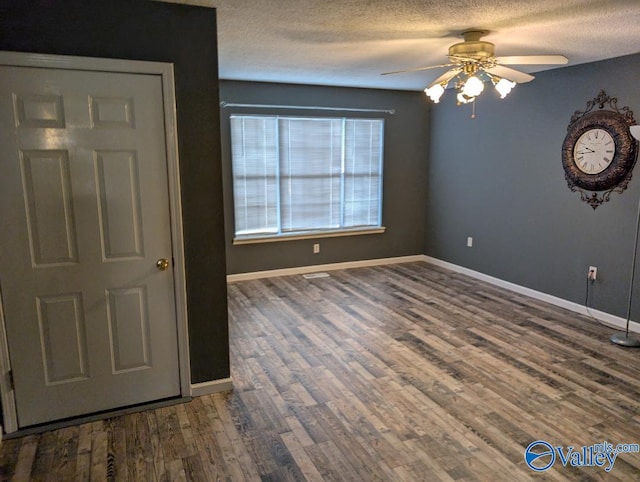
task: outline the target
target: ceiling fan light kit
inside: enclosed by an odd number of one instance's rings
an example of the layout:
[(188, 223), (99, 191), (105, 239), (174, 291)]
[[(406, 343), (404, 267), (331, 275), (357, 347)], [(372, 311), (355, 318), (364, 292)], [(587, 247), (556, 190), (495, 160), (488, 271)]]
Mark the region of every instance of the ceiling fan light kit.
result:
[[(501, 99), (505, 98), (515, 86), (516, 82), (489, 73), (479, 68), (476, 74), (469, 74), (464, 70), (456, 74), (451, 80), (455, 80), (454, 87), (457, 92), (457, 97), (458, 105), (472, 102), (484, 91), (484, 81), (490, 81), (498, 93)], [(445, 81), (431, 85), (425, 89), (426, 95), (435, 103), (439, 103), (440, 99), (448, 86), (450, 81)]]
[(568, 63), (567, 58), (561, 55), (545, 55), (523, 56), (495, 57), (495, 44), (480, 39), (488, 34), (487, 30), (472, 29), (462, 33), (464, 40), (449, 47), (448, 53), (449, 63), (440, 65), (385, 73), (384, 75), (447, 67), (453, 67), (432, 82), (425, 89), (426, 95), (435, 103), (439, 103), (440, 99), (452, 81), (457, 94), (458, 105), (472, 103), (484, 90), (484, 82), (490, 81), (498, 93), (501, 99), (505, 98), (518, 83), (524, 83), (533, 80), (535, 76), (504, 66), (508, 65), (559, 65)]

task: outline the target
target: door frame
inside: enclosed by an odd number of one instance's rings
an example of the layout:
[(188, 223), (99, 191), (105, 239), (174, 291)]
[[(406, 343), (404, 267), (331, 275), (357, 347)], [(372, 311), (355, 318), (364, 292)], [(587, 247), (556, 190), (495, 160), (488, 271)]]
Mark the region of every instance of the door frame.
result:
[[(185, 266), (178, 149), (174, 74), (173, 64), (168, 63), (118, 59), (110, 59), (0, 51), (0, 66), (48, 68), (55, 69), (156, 75), (160, 77), (162, 84), (169, 201), (173, 267), (176, 327), (177, 331), (179, 366), (180, 390), (183, 397), (190, 396), (190, 369)], [(17, 412), (10, 373), (11, 368), (2, 297), (2, 288), (0, 285), (0, 396), (4, 421), (4, 431), (9, 434), (18, 430)]]

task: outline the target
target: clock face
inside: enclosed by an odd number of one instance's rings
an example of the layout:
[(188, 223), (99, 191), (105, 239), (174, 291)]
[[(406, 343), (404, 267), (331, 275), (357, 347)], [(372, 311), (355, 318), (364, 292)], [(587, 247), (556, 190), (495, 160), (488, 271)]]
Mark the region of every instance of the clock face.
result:
[(603, 172), (611, 163), (615, 154), (615, 143), (613, 138), (606, 130), (599, 128), (594, 128), (586, 131), (579, 137), (574, 146), (573, 153), (573, 158), (576, 165), (580, 170), (586, 174), (594, 175)]

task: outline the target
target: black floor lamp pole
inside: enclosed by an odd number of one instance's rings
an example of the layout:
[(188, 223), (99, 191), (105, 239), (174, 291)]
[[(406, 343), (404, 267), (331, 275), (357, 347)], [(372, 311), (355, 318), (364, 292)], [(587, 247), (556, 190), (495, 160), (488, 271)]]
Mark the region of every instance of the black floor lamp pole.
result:
[[(629, 295), (626, 322), (626, 329), (624, 333), (616, 333), (611, 338), (611, 342), (622, 346), (631, 347), (640, 347), (640, 339), (629, 335), (629, 331), (633, 293), (637, 255), (640, 224), (640, 199), (639, 197), (638, 209), (636, 217), (635, 237), (634, 246), (634, 251), (632, 259), (632, 265), (630, 281)], [(632, 126), (631, 131), (632, 135), (636, 138), (640, 138), (640, 126)]]

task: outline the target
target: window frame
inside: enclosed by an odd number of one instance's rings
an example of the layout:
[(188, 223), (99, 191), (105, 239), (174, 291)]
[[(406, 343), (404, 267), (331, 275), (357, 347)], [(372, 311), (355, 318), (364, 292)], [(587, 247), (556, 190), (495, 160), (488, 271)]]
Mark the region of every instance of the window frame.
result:
[[(231, 183), (233, 206), (232, 213), (233, 235), (232, 244), (236, 245), (321, 238), (326, 237), (335, 237), (384, 233), (386, 229), (383, 224), (384, 167), (385, 153), (385, 119), (380, 117), (298, 115), (271, 113), (260, 114), (254, 113), (230, 113), (229, 118), (230, 157), (231, 171)], [(281, 140), (279, 130), (280, 120), (311, 120), (328, 121), (337, 120), (341, 122), (343, 131), (342, 135), (344, 139), (346, 121), (375, 121), (379, 123), (379, 156), (376, 173), (379, 180), (377, 187), (377, 224), (348, 227), (343, 226), (336, 228), (306, 229), (284, 232), (281, 218), (282, 213), (281, 198), (277, 202), (278, 233), (259, 232), (255, 234), (237, 235), (236, 212), (236, 188), (235, 171), (233, 155), (233, 118), (262, 118), (274, 119), (277, 125), (275, 137), (275, 142), (279, 144)], [(342, 151), (342, 161), (343, 167), (340, 177), (341, 189), (344, 190), (344, 182), (345, 145), (343, 140)], [(280, 195), (280, 184), (282, 180), (280, 164), (277, 170), (278, 197)], [(345, 201), (342, 197), (340, 203), (341, 212), (340, 219), (344, 219)], [(279, 165), (282, 161), (282, 156), (277, 148), (278, 153), (276, 161)]]

